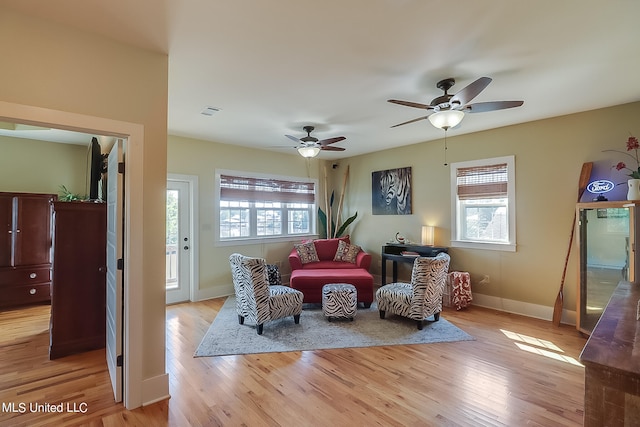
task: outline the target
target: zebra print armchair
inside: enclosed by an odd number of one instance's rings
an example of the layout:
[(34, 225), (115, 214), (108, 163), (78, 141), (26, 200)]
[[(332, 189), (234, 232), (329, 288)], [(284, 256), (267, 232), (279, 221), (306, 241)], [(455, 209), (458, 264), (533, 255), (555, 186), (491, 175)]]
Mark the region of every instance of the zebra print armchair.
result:
[(442, 300), (450, 259), (449, 254), (441, 253), (434, 257), (420, 257), (416, 258), (413, 265), (411, 283), (391, 283), (379, 288), (376, 295), (380, 318), (384, 319), (387, 312), (416, 320), (418, 329), (422, 330), (425, 318), (433, 316), (434, 321), (438, 321), (442, 307)]
[(257, 333), (262, 335), (264, 323), (288, 316), (293, 316), (295, 324), (299, 324), (300, 316), (302, 309), (303, 293), (294, 289), (280, 285), (269, 286), (265, 260), (261, 258), (253, 258), (234, 253), (229, 257), (236, 299), (236, 305), (239, 324), (244, 324), (245, 319), (256, 325)]

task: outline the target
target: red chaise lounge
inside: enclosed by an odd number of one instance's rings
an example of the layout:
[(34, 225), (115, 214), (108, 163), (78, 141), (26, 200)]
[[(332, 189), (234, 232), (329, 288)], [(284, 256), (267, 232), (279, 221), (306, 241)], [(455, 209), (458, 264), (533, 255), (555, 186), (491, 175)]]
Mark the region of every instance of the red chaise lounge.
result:
[[(363, 304), (366, 308), (370, 307), (374, 297), (373, 286), (373, 276), (368, 272), (371, 262), (371, 255), (360, 249), (355, 245), (350, 244), (349, 236), (341, 238), (331, 239), (319, 239), (295, 246), (288, 258), (291, 268), (290, 286), (304, 293), (303, 303), (322, 303), (322, 288), (325, 284), (334, 283), (346, 283), (354, 285), (357, 291), (358, 302)], [(337, 256), (339, 246), (341, 250)], [(314, 249), (317, 256), (314, 258)]]

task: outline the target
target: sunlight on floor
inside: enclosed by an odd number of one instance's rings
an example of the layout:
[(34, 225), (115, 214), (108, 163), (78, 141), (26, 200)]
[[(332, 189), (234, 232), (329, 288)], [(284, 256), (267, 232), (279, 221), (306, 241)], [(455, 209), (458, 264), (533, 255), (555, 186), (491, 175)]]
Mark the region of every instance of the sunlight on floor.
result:
[(540, 339), (501, 329), (500, 331), (506, 336), (514, 341), (516, 346), (521, 350), (536, 354), (577, 366), (584, 367), (579, 361), (572, 357), (563, 355), (564, 351), (553, 343), (549, 341)]

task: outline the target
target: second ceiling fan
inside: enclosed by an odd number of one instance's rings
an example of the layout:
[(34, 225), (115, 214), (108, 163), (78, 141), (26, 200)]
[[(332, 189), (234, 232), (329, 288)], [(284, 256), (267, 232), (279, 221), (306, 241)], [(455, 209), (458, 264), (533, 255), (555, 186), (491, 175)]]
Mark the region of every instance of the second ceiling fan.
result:
[(344, 151), (345, 148), (330, 145), (346, 139), (344, 136), (335, 137), (322, 140), (317, 139), (309, 134), (315, 129), (314, 126), (303, 126), (303, 131), (307, 132), (307, 136), (300, 138), (290, 135), (284, 135), (288, 138), (299, 144), (299, 145), (295, 147), (303, 157), (315, 157), (321, 150), (332, 151)]
[(465, 113), (473, 113), (493, 111), (517, 107), (523, 105), (524, 101), (502, 101), (482, 102), (469, 104), (473, 99), (491, 83), (492, 79), (488, 77), (481, 77), (451, 96), (448, 92), (455, 83), (455, 79), (449, 78), (439, 81), (435, 86), (444, 91), (444, 94), (433, 99), (428, 105), (415, 102), (391, 99), (387, 102), (427, 110), (429, 111), (426, 115), (412, 120), (391, 126), (392, 128), (426, 119), (428, 118), (435, 127), (446, 130), (459, 124)]

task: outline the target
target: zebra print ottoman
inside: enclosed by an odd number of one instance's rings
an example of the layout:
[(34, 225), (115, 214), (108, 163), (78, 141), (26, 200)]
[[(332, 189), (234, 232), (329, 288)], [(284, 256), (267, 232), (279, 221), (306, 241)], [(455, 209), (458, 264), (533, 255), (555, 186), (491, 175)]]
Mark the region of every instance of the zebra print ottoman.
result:
[(327, 284), (322, 287), (322, 308), (324, 316), (330, 321), (334, 318), (347, 318), (353, 321), (357, 310), (357, 291), (354, 285), (343, 283), (337, 283), (333, 284)]

